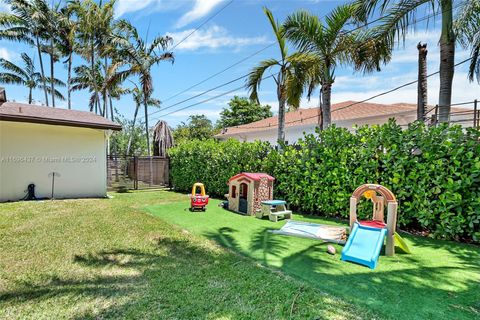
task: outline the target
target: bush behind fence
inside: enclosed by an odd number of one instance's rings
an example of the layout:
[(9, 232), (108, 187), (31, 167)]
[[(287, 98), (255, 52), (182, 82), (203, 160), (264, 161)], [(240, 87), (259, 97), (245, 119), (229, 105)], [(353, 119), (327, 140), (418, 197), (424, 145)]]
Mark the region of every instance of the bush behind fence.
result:
[[(220, 142), (212, 140), (187, 142), (170, 150), (171, 164), (171, 183), (177, 191), (189, 191), (194, 182), (204, 182), (209, 194), (221, 197), (228, 192), (227, 182), (230, 177), (240, 172), (267, 172), (276, 178), (275, 197), (285, 199), (296, 210), (326, 216), (348, 218), (349, 197), (355, 188), (364, 183), (378, 183), (390, 188), (399, 199), (399, 226), (429, 231), (435, 238), (480, 240), (480, 131), (473, 129), (463, 129), (458, 126), (441, 126), (429, 128), (421, 124), (413, 124), (403, 130), (392, 121), (384, 125), (358, 128), (354, 134), (343, 128), (332, 127), (315, 135), (307, 135), (295, 146), (287, 146), (282, 152), (275, 151), (267, 142), (242, 143), (235, 140)], [(363, 201), (359, 210), (361, 215), (369, 216), (368, 202)]]

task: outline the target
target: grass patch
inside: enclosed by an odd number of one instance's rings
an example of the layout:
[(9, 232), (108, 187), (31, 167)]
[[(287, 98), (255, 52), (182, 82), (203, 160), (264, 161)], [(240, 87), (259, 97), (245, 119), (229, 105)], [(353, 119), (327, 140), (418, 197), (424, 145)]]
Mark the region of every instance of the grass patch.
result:
[[(214, 210), (205, 215), (188, 215), (183, 209), (188, 201), (184, 195), (163, 191), (145, 191), (113, 195), (114, 199), (94, 199), (7, 203), (0, 205), (0, 319), (55, 319), (59, 318), (86, 319), (92, 318), (171, 319), (344, 319), (378, 318), (375, 313), (328, 294), (300, 280), (262, 266), (251, 259), (235, 253), (189, 231), (171, 225), (145, 212), (144, 206), (153, 206), (164, 219), (171, 220), (177, 216), (183, 221), (201, 221), (212, 214), (213, 219), (225, 214)], [(228, 238), (230, 234), (224, 232), (217, 235)], [(188, 227), (199, 233), (208, 231)], [(233, 230), (241, 227), (228, 224)], [(216, 238), (217, 232), (209, 237)]]
[[(194, 233), (216, 241), (223, 246), (230, 248), (267, 266), (277, 268), (287, 274), (304, 280), (311, 285), (340, 299), (352, 302), (358, 307), (369, 310), (384, 318), (407, 319), (478, 319), (480, 315), (480, 248), (475, 246), (411, 236), (405, 236), (407, 242), (414, 253), (410, 255), (398, 254), (392, 257), (381, 256), (377, 268), (372, 270), (362, 266), (340, 261), (340, 255), (331, 256), (326, 253), (326, 245), (315, 240), (290, 237), (271, 234), (267, 230), (280, 228), (285, 222), (273, 223), (269, 221), (238, 215), (218, 207), (219, 200), (211, 200), (206, 213), (190, 213), (187, 209), (189, 204), (187, 198), (181, 202), (148, 207), (150, 212), (164, 220), (173, 223)], [(294, 215), (294, 219), (329, 224), (335, 223), (317, 217)], [(341, 252), (342, 246), (336, 246), (337, 252)]]

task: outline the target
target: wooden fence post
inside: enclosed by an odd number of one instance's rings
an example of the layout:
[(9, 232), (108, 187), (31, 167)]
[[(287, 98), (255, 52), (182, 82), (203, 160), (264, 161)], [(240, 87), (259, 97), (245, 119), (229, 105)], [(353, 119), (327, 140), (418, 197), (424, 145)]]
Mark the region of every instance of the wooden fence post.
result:
[(133, 156), (134, 166), (134, 189), (137, 190), (138, 190), (138, 160), (137, 156)]

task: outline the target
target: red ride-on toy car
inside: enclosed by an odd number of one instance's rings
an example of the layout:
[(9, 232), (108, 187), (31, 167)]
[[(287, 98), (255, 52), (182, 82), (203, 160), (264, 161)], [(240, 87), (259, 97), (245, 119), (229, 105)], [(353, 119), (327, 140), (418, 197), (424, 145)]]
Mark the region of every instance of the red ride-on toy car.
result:
[(208, 203), (209, 197), (205, 192), (205, 188), (203, 184), (201, 183), (195, 183), (192, 188), (192, 192), (190, 197), (191, 199), (191, 204), (190, 211), (195, 211), (199, 210), (204, 211), (206, 210), (206, 206)]

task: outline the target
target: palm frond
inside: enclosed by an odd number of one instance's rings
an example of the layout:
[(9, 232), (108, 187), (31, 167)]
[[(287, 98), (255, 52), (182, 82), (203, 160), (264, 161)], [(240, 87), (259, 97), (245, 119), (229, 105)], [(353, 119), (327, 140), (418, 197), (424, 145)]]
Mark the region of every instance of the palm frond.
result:
[(325, 42), (324, 28), (319, 19), (315, 16), (304, 10), (300, 10), (288, 16), (283, 25), (285, 29), (285, 36), (300, 50), (304, 52), (315, 52), (319, 54), (326, 51), (327, 44)]
[(460, 7), (460, 11), (455, 19), (454, 26), (454, 30), (460, 43), (463, 48), (471, 50), (470, 56), (471, 58), (469, 69), (468, 77), (470, 81), (474, 81), (475, 74), (479, 83), (480, 83), (480, 0), (470, 0), (468, 1), (464, 1)]
[(15, 74), (11, 73), (2, 73), (4, 72), (0, 73), (0, 83), (8, 84), (23, 85), (25, 84), (25, 80), (19, 76)]
[(272, 13), (268, 8), (264, 7), (263, 10), (269, 21), (273, 30), (275, 36), (280, 49), (281, 55), (283, 61), (285, 59), (288, 53), (287, 51), (286, 42), (284, 36), (284, 27), (276, 21), (275, 20)]
[(266, 70), (272, 67), (277, 66), (281, 66), (280, 62), (275, 59), (269, 59), (260, 62), (258, 66), (253, 68), (249, 74), (247, 81), (245, 86), (250, 93), (250, 99), (255, 102), (259, 103), (258, 93), (258, 89), (259, 89)]
[(10, 71), (19, 76), (25, 79), (26, 79), (30, 76), (22, 68), (7, 60), (3, 58), (0, 58), (0, 67), (1, 67), (6, 70)]

